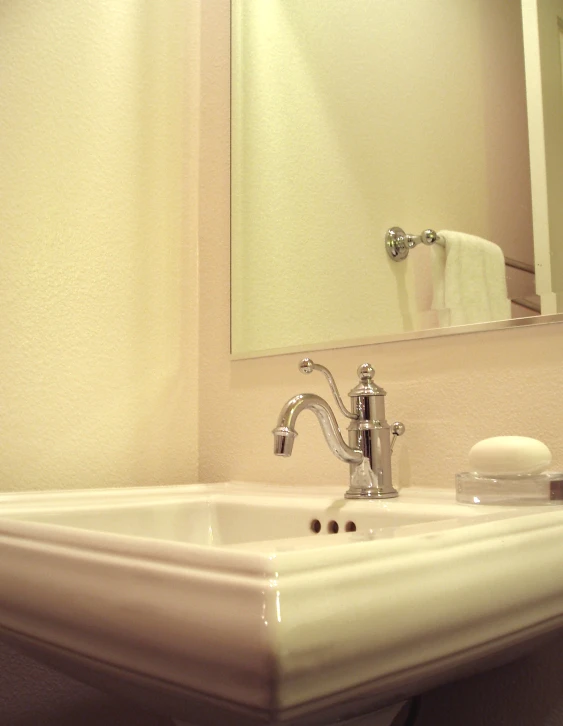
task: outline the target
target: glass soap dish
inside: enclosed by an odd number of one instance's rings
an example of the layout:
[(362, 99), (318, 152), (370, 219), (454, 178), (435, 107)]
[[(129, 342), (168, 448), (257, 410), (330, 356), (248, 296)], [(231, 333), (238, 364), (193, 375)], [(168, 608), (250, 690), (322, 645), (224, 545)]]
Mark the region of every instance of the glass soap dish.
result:
[(500, 477), (492, 477), (482, 476), (474, 472), (461, 472), (456, 475), (456, 500), (463, 503), (493, 505), (563, 505), (563, 472), (545, 472), (541, 474)]

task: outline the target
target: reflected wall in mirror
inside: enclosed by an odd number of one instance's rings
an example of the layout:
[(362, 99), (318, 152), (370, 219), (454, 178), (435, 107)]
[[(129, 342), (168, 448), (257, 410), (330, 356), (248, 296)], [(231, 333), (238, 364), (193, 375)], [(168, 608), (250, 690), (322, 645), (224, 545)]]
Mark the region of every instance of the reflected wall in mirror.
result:
[(506, 266), (508, 296), (525, 304), (512, 306), (512, 316), (531, 316), (540, 299), (536, 297), (521, 0), (424, 0), (390, 3), (379, 0), (232, 0), (232, 354), (242, 356), (275, 350), (306, 348), (392, 338), (435, 328), (441, 324), (433, 307), (432, 250), (420, 244), (401, 264), (390, 260), (384, 248), (385, 231), (395, 225), (417, 234), (426, 228), (460, 230), (498, 243), (508, 261), (523, 263), (524, 270)]

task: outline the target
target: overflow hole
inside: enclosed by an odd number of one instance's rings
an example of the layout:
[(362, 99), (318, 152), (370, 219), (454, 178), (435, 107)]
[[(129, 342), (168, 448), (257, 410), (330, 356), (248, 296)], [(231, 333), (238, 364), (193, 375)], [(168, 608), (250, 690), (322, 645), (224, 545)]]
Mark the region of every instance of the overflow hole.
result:
[(348, 532), (352, 532), (356, 531), (357, 528), (355, 523), (352, 521), (348, 521), (345, 526), (346, 531)]
[(328, 529), (329, 533), (338, 533), (339, 529), (339, 524), (335, 521), (333, 520), (328, 523)]
[(315, 533), (319, 533), (321, 529), (321, 524), (319, 520), (315, 519), (313, 521), (312, 519), (310, 526), (311, 530)]

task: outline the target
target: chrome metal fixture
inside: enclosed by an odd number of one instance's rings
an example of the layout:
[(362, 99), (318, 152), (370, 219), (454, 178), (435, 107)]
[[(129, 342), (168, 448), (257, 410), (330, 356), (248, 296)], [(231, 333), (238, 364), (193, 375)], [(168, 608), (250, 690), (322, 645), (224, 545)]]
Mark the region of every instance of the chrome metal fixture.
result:
[(349, 392), (351, 412), (344, 405), (330, 371), (322, 365), (316, 364), (307, 357), (299, 363), (299, 370), (304, 374), (309, 374), (316, 370), (322, 372), (326, 377), (340, 410), (350, 421), (348, 428), (348, 444), (345, 443), (330, 405), (320, 396), (310, 393), (299, 394), (288, 400), (281, 410), (274, 433), (274, 453), (279, 456), (290, 456), (297, 433), (295, 427), (297, 419), (303, 410), (311, 410), (316, 416), (331, 451), (341, 460), (350, 465), (350, 485), (344, 497), (351, 499), (378, 499), (395, 497), (399, 494), (392, 484), (391, 455), (396, 437), (404, 434), (405, 426), (399, 421), (390, 426), (385, 419), (385, 391), (373, 382), (374, 370), (368, 362), (358, 368), (359, 383)]
[(418, 236), (407, 234), (401, 227), (392, 227), (387, 232), (385, 238), (385, 246), (388, 254), (391, 259), (396, 262), (406, 259), (410, 250), (418, 244), (422, 243), (426, 245), (438, 244), (444, 247), (444, 240), (433, 230), (429, 229), (425, 230)]

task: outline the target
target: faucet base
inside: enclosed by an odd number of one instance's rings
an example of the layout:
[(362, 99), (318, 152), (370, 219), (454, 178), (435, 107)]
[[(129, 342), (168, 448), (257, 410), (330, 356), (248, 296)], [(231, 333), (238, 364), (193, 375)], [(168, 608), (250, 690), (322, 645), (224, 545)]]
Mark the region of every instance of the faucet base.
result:
[(346, 499), (384, 499), (397, 497), (399, 493), (396, 489), (392, 488), (388, 491), (383, 491), (376, 488), (351, 488), (346, 491), (345, 496)]

